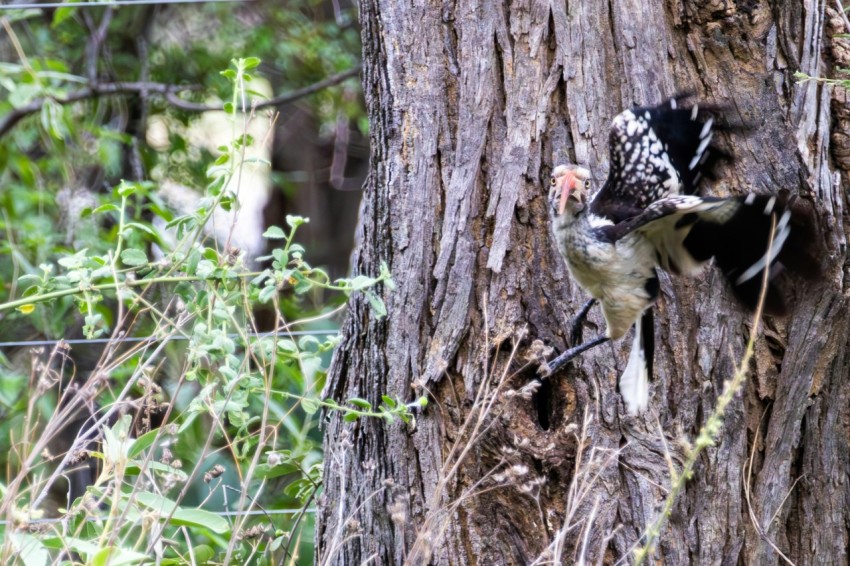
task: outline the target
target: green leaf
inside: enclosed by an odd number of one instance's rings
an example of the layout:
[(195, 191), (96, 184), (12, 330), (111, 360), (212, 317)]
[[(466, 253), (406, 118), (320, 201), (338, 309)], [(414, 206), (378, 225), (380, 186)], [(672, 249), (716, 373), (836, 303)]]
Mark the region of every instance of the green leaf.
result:
[(122, 262), (126, 265), (136, 267), (144, 265), (148, 263), (148, 259), (144, 251), (134, 248), (130, 248), (122, 251), (120, 255)]
[(309, 219), (300, 216), (292, 215), (286, 215), (285, 219), (287, 224), (288, 225), (293, 228), (296, 228), (301, 225), (309, 222)]
[(248, 70), (257, 67), (261, 63), (261, 59), (254, 57), (249, 57), (242, 60), (242, 70)]
[(280, 267), (284, 267), (289, 260), (288, 255), (285, 250), (279, 248), (275, 248), (277, 249), (272, 250), (272, 255), (275, 260), (280, 264)]
[(130, 222), (125, 224), (125, 229), (133, 229), (138, 230), (147, 234), (151, 236), (156, 237), (157, 235), (155, 231), (149, 226), (144, 224), (134, 222)]
[(44, 100), (41, 110), (41, 123), (44, 128), (51, 136), (57, 140), (64, 140), (67, 133), (64, 121), (64, 111), (61, 105), (51, 98), (48, 98)]
[(275, 285), (271, 284), (266, 286), (259, 292), (258, 296), (258, 300), (262, 303), (267, 303), (277, 294), (277, 289)]
[(214, 273), (215, 269), (215, 264), (208, 260), (204, 259), (198, 263), (196, 271), (196, 275), (201, 278), (208, 278)]
[(120, 208), (116, 205), (111, 203), (106, 203), (108, 204), (101, 205), (90, 211), (90, 214), (95, 215), (93, 214), (98, 214), (109, 211), (119, 212)]
[[(212, 560), (215, 555), (215, 551), (208, 545), (199, 545), (192, 548), (191, 555), (194, 559), (193, 564), (205, 564), (212, 561)], [(162, 566), (183, 566), (187, 564), (187, 560), (190, 556), (189, 552), (185, 553), (186, 558), (166, 558), (161, 561)]]
[(180, 482), (185, 482), (188, 478), (188, 474), (182, 470), (156, 461), (149, 461), (145, 463), (141, 460), (130, 460), (125, 469), (125, 473), (129, 476), (137, 476), (141, 474), (143, 466), (147, 472), (156, 472), (162, 475), (167, 475), (175, 481)]
[(61, 549), (70, 549), (82, 554), (93, 555), (97, 553), (100, 549), (98, 545), (86, 540), (65, 535), (61, 537), (49, 537), (41, 540), (48, 548)]
[(306, 293), (312, 289), (313, 285), (311, 281), (307, 279), (301, 278), (296, 283), (294, 286), (295, 293), (300, 295)]
[(346, 281), (350, 291), (356, 291), (361, 290), (374, 285), (376, 283), (376, 279), (364, 275), (360, 275)]
[(116, 465), (127, 460), (127, 454), (132, 442), (129, 431), (133, 418), (129, 415), (122, 415), (111, 428), (104, 429), (103, 452), (104, 458), (106, 462), (112, 465)]
[(390, 409), (392, 409), (396, 408), (398, 404), (396, 400), (386, 395), (382, 395), (382, 400), (385, 405)]
[(297, 465), (290, 463), (283, 463), (271, 467), (269, 464), (258, 464), (254, 476), (257, 480), (266, 479), (270, 479), (287, 475), (300, 471), (300, 469)]
[(315, 400), (310, 398), (301, 398), (301, 405), (303, 409), (306, 413), (310, 415), (314, 414), (318, 411), (320, 407), (319, 402)]
[(164, 517), (173, 514), (170, 524), (200, 527), (207, 528), (218, 534), (225, 533), (230, 529), (227, 521), (219, 515), (205, 510), (179, 507), (173, 500), (148, 492), (141, 492), (136, 494), (136, 501), (143, 506), (155, 511)]
[(117, 566), (142, 563), (149, 560), (148, 556), (144, 554), (130, 550), (113, 546), (109, 546), (102, 549), (93, 556), (91, 562), (92, 566)]
[(285, 239), (286, 235), (283, 230), (279, 227), (275, 226), (271, 226), (263, 233), (263, 237), (269, 239)]
[(17, 533), (13, 532), (6, 535), (11, 537), (12, 545), (16, 553), (23, 564), (37, 566), (46, 565), (50, 563), (50, 556), (43, 543), (33, 536), (25, 533)]
[(378, 318), (382, 318), (387, 315), (386, 307), (383, 301), (375, 292), (370, 289), (364, 290), (364, 294), (368, 302)]
[(156, 439), (160, 429), (155, 429), (146, 433), (134, 440), (128, 451), (128, 457), (133, 458), (140, 454), (144, 450), (152, 445)]
[(122, 180), (120, 184), (116, 188), (118, 195), (122, 197), (128, 197), (136, 193), (139, 189), (138, 183), (128, 182)]
[(86, 256), (88, 249), (82, 249), (75, 254), (61, 258), (57, 260), (58, 264), (69, 269), (76, 269), (85, 265), (88, 258)]
[(364, 409), (368, 411), (372, 411), (372, 407), (371, 403), (364, 399), (354, 397), (356, 398), (350, 398), (347, 402), (359, 408)]
[(192, 509), (178, 508), (171, 520), (170, 523), (176, 525), (198, 527), (206, 528), (216, 533), (221, 534), (227, 532), (230, 527), (229, 523), (220, 515), (201, 509)]

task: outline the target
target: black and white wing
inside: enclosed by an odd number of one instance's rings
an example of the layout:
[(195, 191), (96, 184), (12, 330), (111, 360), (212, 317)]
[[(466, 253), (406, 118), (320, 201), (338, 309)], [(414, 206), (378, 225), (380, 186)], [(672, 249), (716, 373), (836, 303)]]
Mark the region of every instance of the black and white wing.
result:
[(653, 202), (670, 196), (695, 194), (703, 178), (716, 179), (716, 167), (722, 161), (732, 157), (712, 143), (715, 131), (729, 128), (715, 123), (714, 116), (721, 113), (719, 108), (707, 106), (681, 106), (687, 97), (681, 96), (654, 107), (640, 107), (624, 111), (614, 118), (609, 135), (610, 168), (607, 180), (591, 202), (591, 212), (617, 223), (638, 215)]
[[(680, 274), (692, 274), (699, 271), (712, 257), (727, 279), (736, 297), (751, 310), (757, 305), (765, 267), (769, 269), (769, 283), (765, 304), (766, 313), (784, 314), (786, 310), (784, 291), (777, 276), (788, 270), (809, 280), (820, 276), (820, 264), (816, 257), (816, 238), (813, 221), (808, 210), (798, 205), (785, 192), (775, 195), (750, 194), (745, 197), (717, 198), (683, 195), (669, 196), (652, 203), (639, 215), (617, 224), (596, 228), (600, 235), (612, 243), (636, 231), (648, 239), (656, 249), (659, 266), (667, 271)], [(773, 226), (773, 240), (769, 241)]]

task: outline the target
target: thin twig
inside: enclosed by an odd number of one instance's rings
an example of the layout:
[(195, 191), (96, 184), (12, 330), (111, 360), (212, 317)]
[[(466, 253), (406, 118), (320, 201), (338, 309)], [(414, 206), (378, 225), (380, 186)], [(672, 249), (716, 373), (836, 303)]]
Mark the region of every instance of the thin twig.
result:
[[(91, 21), (91, 34), (86, 46), (86, 74), (89, 81), (93, 84), (98, 81), (98, 67), (97, 63), (100, 55), (102, 45), (106, 37), (109, 24), (111, 23), (114, 12), (114, 8), (107, 8), (102, 17), (100, 24), (95, 27)], [(86, 19), (88, 22), (88, 17), (86, 14)]]
[[(767, 411), (767, 406), (762, 414), (755, 432), (752, 446), (748, 459), (745, 461), (743, 473), (744, 477), (744, 482), (743, 486), (748, 513), (752, 524), (758, 535), (789, 565), (794, 566), (794, 564), (777, 546), (770, 538), (764, 528), (761, 526), (753, 508), (751, 496), (752, 492), (752, 470), (762, 422)], [(804, 476), (800, 476), (795, 481), (777, 509), (775, 514), (767, 524), (771, 524), (796, 485)]]

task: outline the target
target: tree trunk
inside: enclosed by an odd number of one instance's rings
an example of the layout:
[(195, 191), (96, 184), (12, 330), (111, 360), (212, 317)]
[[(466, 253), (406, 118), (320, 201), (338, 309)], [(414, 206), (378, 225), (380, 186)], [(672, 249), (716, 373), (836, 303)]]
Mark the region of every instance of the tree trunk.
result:
[[(659, 511), (676, 470), (745, 351), (753, 316), (740, 311), (714, 268), (691, 280), (663, 276), (656, 317), (657, 359), (648, 412), (629, 418), (615, 388), (631, 339), (593, 349), (549, 380), (538, 381), (536, 370), (545, 346), (566, 347), (569, 321), (586, 297), (569, 278), (549, 235), (545, 193), (552, 166), (567, 161), (590, 167), (597, 189), (606, 176), (609, 121), (623, 109), (689, 90), (709, 102), (727, 105), (735, 117), (754, 127), (748, 135), (725, 133), (721, 140), (738, 158), (708, 195), (789, 190), (814, 207), (826, 252), (824, 283), (798, 286), (790, 317), (764, 320), (746, 388), (728, 410), (717, 444), (705, 451), (661, 532), (654, 558), (665, 564), (778, 564), (781, 553), (797, 564), (846, 564), (850, 530), (850, 370), (844, 201), (850, 157), (850, 115), (841, 90), (817, 82), (796, 83), (794, 71), (831, 77), (833, 65), (850, 67), (849, 41), (831, 36), (849, 31), (837, 11), (819, 2), (628, 2), (429, 2), (361, 0), (364, 59), (363, 81), (371, 124), (371, 172), (365, 186), (354, 269), (376, 275), (381, 260), (389, 264), (398, 288), (382, 292), (390, 314), (378, 320), (363, 297), (353, 297), (325, 394), (339, 401), (362, 396), (377, 405), (384, 394), (410, 400), (426, 392), (431, 402), (412, 427), (367, 418), (350, 424), (333, 412), (325, 431), (325, 488), (318, 516), (317, 557), (328, 564), (497, 564), (626, 562)], [(605, 331), (600, 312), (594, 308), (584, 334), (589, 339)]]

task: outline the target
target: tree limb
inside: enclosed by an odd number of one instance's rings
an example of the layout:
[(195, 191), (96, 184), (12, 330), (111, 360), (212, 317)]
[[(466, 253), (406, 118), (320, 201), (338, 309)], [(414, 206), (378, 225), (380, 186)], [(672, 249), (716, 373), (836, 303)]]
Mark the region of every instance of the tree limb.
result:
[[(196, 112), (219, 111), (223, 110), (223, 105), (207, 105), (184, 101), (176, 95), (181, 91), (199, 90), (199, 86), (184, 86), (146, 82), (111, 82), (109, 83), (96, 83), (70, 93), (64, 97), (52, 97), (54, 101), (62, 105), (102, 96), (145, 93), (163, 96), (168, 103), (183, 110)], [(255, 108), (275, 107), (282, 106), (331, 86), (338, 84), (358, 74), (361, 68), (359, 64), (350, 69), (303, 88), (258, 103)], [(0, 137), (4, 136), (21, 120), (29, 115), (40, 111), (48, 97), (40, 97), (23, 106), (15, 108), (0, 119)]]
[[(285, 105), (329, 87), (340, 83), (356, 75), (360, 72), (362, 65), (358, 64), (350, 69), (329, 77), (323, 80), (308, 86), (270, 99), (256, 104), (253, 108), (258, 109), (269, 107), (277, 107)], [(210, 111), (218, 111), (223, 110), (223, 105), (218, 105), (212, 106), (208, 105), (188, 102), (178, 98), (175, 93), (166, 94), (167, 101), (174, 106), (184, 110), (201, 112)]]

